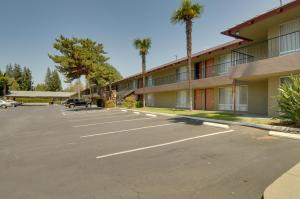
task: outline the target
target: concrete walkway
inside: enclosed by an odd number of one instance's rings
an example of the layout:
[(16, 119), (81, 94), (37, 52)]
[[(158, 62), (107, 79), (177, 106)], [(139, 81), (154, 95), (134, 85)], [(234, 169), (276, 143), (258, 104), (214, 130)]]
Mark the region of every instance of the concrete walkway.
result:
[(264, 195), (264, 199), (299, 199), (300, 197), (300, 162), (299, 164), (295, 166), (280, 177), (272, 184), (266, 189)]

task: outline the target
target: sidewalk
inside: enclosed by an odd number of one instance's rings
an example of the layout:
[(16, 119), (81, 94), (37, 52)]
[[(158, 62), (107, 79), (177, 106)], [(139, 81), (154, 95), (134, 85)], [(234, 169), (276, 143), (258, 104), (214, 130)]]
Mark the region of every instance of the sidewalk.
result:
[(300, 197), (300, 163), (299, 163), (280, 177), (264, 191), (264, 199), (299, 199)]

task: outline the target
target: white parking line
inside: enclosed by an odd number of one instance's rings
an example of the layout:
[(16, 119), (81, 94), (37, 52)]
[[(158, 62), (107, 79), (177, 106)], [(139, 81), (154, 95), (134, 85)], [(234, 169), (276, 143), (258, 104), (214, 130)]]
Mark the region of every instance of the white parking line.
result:
[(130, 153), (144, 150), (161, 147), (169, 145), (177, 144), (180, 143), (192, 140), (199, 139), (203, 138), (217, 135), (230, 133), (234, 131), (235, 130), (230, 130), (226, 131), (223, 131), (209, 134), (193, 137), (188, 138), (175, 141), (171, 142), (163, 143), (161, 144), (144, 147), (119, 152), (105, 155), (98, 156), (95, 158), (100, 159), (101, 159), (114, 156)]
[(79, 137), (82, 138), (86, 138), (98, 136), (108, 135), (110, 134), (125, 133), (125, 132), (127, 133), (131, 131), (135, 131), (145, 129), (147, 129), (161, 127), (174, 125), (179, 124), (183, 124), (183, 122), (179, 122), (181, 123), (171, 123), (158, 125), (148, 126), (137, 128), (123, 130), (108, 132), (105, 133), (93, 134)]
[(121, 120), (106, 122), (99, 123), (87, 124), (81, 125), (71, 126), (74, 128), (85, 127), (90, 126), (94, 126), (104, 124), (118, 123), (125, 122), (135, 121), (142, 120), (148, 120), (153, 118), (140, 118), (138, 119), (125, 120)]
[(139, 115), (141, 113), (139, 112), (132, 112), (135, 114)]
[(127, 110), (120, 110), (123, 112), (127, 112)]

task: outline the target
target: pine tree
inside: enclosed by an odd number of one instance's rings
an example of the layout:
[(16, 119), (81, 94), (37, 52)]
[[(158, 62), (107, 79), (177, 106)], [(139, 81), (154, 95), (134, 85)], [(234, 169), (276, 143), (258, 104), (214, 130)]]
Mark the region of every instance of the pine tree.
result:
[(12, 78), (14, 78), (20, 86), (22, 83), (22, 70), (20, 65), (18, 64), (14, 64), (14, 66), (12, 72)]
[(61, 81), (57, 70), (53, 70), (55, 71), (52, 71), (50, 79), (50, 85), (49, 90), (52, 91), (61, 91), (62, 89), (61, 85)]
[(22, 76), (22, 80), (20, 86), (22, 91), (23, 90), (28, 91), (32, 90), (32, 75), (30, 69), (26, 67), (23, 68)]
[(51, 84), (50, 86), (51, 82), (50, 83), (52, 74), (50, 69), (48, 66), (46, 74), (45, 81), (46, 90), (49, 91), (50, 91), (50, 90)]
[(13, 65), (12, 64), (8, 64), (6, 67), (6, 71), (5, 72), (7, 76), (7, 77), (11, 78), (15, 78), (13, 76)]

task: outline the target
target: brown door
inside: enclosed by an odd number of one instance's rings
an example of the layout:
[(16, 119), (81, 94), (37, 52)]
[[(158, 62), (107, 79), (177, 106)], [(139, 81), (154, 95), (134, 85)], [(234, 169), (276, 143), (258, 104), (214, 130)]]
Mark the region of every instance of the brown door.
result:
[(194, 109), (197, 110), (205, 110), (205, 93), (203, 89), (196, 89), (195, 92), (194, 96), (195, 105)]
[(212, 88), (208, 89), (206, 89), (205, 102), (206, 100), (206, 110), (211, 111), (215, 110), (214, 109), (214, 103), (215, 105), (214, 100), (214, 89)]

